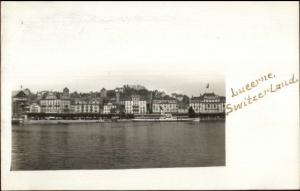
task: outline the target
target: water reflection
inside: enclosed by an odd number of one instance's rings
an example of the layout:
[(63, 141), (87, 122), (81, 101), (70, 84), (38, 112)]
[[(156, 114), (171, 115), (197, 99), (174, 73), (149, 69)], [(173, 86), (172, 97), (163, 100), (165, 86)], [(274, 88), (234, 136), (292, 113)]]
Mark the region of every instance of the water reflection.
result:
[(13, 126), (12, 153), (12, 170), (47, 170), (70, 169), (104, 169), (172, 167), (225, 166), (225, 122), (166, 122), (162, 123), (152, 122), (137, 122), (133, 123), (129, 122), (127, 123), (100, 123), (57, 125), (37, 125)]

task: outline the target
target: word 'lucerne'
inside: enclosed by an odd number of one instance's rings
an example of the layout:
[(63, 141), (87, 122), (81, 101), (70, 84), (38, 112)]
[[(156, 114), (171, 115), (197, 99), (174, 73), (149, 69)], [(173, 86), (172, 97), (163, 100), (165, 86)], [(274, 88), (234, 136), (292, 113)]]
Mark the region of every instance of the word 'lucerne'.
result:
[(239, 90), (233, 90), (235, 89), (231, 88), (232, 97), (238, 96), (238, 95), (246, 92), (249, 91), (255, 87), (259, 85), (258, 84), (266, 81), (275, 77), (276, 76), (271, 73), (267, 74), (269, 75), (265, 75), (255, 80), (250, 83), (247, 84), (241, 88), (237, 89)]

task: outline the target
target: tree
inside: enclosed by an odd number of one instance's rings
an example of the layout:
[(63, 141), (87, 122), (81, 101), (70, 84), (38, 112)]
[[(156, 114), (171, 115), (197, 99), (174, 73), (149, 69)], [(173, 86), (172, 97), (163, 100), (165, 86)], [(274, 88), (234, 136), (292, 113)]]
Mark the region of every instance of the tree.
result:
[(196, 117), (196, 114), (193, 108), (191, 107), (189, 107), (188, 114), (190, 118), (192, 118)]

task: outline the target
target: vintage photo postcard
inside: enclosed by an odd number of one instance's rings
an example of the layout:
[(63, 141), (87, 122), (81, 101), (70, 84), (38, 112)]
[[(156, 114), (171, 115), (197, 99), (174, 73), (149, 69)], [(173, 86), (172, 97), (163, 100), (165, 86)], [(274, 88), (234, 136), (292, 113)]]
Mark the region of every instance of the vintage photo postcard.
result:
[(101, 2), (83, 2), (1, 2), (1, 188), (5, 190), (88, 190), (92, 189), (109, 190), (144, 189), (148, 190), (191, 189), (299, 189), (299, 2)]

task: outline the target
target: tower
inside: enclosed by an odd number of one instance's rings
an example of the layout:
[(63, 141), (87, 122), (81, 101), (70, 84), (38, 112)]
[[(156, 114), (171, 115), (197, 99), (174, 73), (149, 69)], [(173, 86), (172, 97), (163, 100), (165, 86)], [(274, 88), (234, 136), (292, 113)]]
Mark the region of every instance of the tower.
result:
[(120, 103), (120, 93), (117, 89), (116, 92), (116, 103)]
[(107, 90), (104, 88), (102, 88), (100, 92), (100, 97), (102, 98), (106, 98), (107, 96)]
[(67, 98), (68, 96), (69, 98), (69, 90), (66, 86), (63, 90), (63, 97)]

